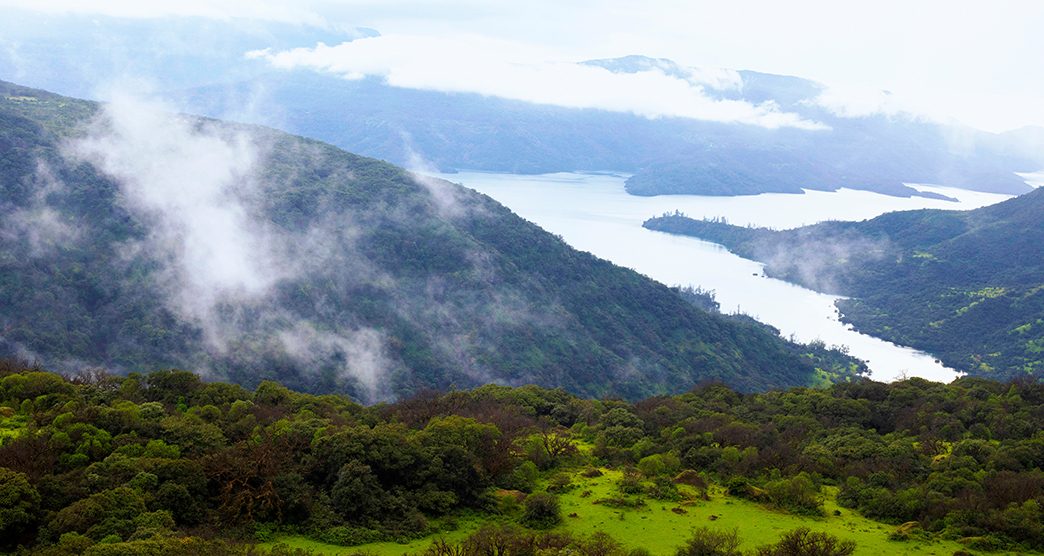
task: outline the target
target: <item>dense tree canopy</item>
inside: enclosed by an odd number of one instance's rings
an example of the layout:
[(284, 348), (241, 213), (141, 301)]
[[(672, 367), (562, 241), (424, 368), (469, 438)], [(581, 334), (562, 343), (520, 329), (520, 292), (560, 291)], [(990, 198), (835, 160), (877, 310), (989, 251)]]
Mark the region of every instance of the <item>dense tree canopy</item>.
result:
[[(599, 468), (622, 469), (616, 496), (599, 502), (624, 506), (651, 500), (678, 500), (680, 485), (699, 491), (717, 483), (733, 495), (798, 515), (820, 515), (826, 486), (837, 490), (837, 502), (868, 517), (896, 525), (918, 522), (917, 530), (900, 527), (895, 535), (922, 534), (965, 540), (977, 547), (1044, 550), (1044, 385), (1028, 381), (1003, 383), (967, 378), (946, 386), (917, 379), (891, 384), (861, 382), (745, 395), (713, 383), (679, 396), (650, 398), (633, 404), (617, 400), (583, 400), (559, 390), (489, 386), (444, 394), (425, 393), (398, 403), (361, 406), (342, 396), (301, 394), (267, 381), (251, 391), (224, 383), (203, 382), (194, 374), (178, 371), (120, 377), (96, 371), (70, 379), (16, 362), (0, 364), (0, 420), (6, 433), (0, 442), (0, 513), (6, 547), (76, 551), (132, 543), (187, 542), (201, 534), (249, 544), (275, 530), (289, 530), (331, 543), (353, 545), (383, 539), (405, 539), (432, 534), (462, 511), (476, 512), (536, 527), (551, 527), (561, 518), (555, 493), (568, 491), (573, 476), (601, 475)], [(563, 446), (553, 457), (546, 450), (549, 434)], [(815, 537), (842, 555), (846, 545)], [(698, 542), (729, 544), (713, 535)]]

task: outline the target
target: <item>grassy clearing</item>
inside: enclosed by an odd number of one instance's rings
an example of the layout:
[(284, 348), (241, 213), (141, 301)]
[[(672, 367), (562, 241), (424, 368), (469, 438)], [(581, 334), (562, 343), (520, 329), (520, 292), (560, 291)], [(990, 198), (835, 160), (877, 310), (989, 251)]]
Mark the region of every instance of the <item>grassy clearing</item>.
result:
[[(721, 530), (738, 529), (745, 550), (775, 542), (781, 533), (803, 526), (855, 541), (858, 547), (857, 554), (906, 554), (949, 555), (964, 547), (954, 542), (917, 543), (889, 541), (888, 536), (895, 527), (866, 519), (849, 510), (838, 508), (831, 492), (825, 506), (829, 517), (813, 518), (778, 512), (755, 503), (724, 495), (720, 488), (712, 487), (709, 502), (696, 497), (680, 503), (647, 500), (645, 507), (635, 510), (618, 510), (592, 501), (617, 495), (615, 485), (621, 474), (616, 471), (607, 471), (604, 476), (591, 479), (577, 478), (578, 487), (561, 497), (564, 516), (575, 513), (577, 517), (566, 517), (564, 526), (574, 532), (585, 534), (603, 531), (631, 547), (645, 547), (654, 554), (670, 554), (686, 540), (691, 530), (704, 526)], [(834, 510), (841, 510), (841, 516), (833, 516)], [(588, 497), (581, 497), (586, 490), (592, 492)]]
[(0, 443), (10, 438), (16, 438), (24, 431), (28, 421), (28, 417), (23, 415), (4, 416), (0, 415)]
[[(704, 526), (721, 530), (738, 529), (745, 550), (775, 542), (782, 533), (802, 526), (856, 541), (858, 554), (869, 555), (901, 554), (948, 555), (966, 548), (953, 541), (891, 541), (888, 537), (895, 527), (867, 519), (850, 510), (836, 506), (833, 489), (827, 489), (825, 506), (827, 517), (817, 518), (793, 515), (773, 510), (756, 503), (725, 495), (720, 487), (711, 487), (710, 500), (702, 500), (687, 486), (680, 487), (687, 499), (680, 502), (665, 502), (647, 499), (645, 505), (636, 509), (622, 509), (595, 502), (620, 496), (616, 486), (622, 472), (603, 469), (604, 476), (592, 478), (574, 477), (575, 488), (559, 496), (564, 520), (559, 529), (585, 535), (600, 531), (605, 532), (629, 547), (644, 547), (656, 555), (670, 555), (685, 541), (692, 530)], [(481, 525), (481, 519), (461, 520), (459, 530), (431, 536), (406, 544), (387, 542), (351, 547), (328, 545), (297, 536), (282, 537), (277, 540), (290, 546), (310, 549), (322, 554), (345, 555), (362, 552), (383, 556), (422, 553), (437, 536), (452, 541), (462, 540)], [(833, 515), (836, 509), (842, 515)]]

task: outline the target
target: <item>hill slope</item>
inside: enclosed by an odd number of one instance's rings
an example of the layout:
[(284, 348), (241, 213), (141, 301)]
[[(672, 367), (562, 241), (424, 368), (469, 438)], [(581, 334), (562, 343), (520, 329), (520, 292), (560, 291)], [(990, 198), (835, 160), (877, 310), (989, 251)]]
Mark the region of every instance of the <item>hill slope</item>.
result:
[(647, 220), (646, 228), (697, 237), (718, 243), (743, 256), (764, 262), (768, 273), (818, 290), (852, 297), (838, 302), (846, 320), (865, 332), (936, 354), (949, 366), (973, 373), (1000, 377), (1029, 373), (1040, 377), (1044, 372), (1044, 220), (1044, 188), (1007, 201), (971, 211), (922, 210), (891, 213), (863, 222), (831, 222), (785, 231), (736, 227), (723, 222), (697, 221), (675, 214)]
[(686, 389), (703, 380), (718, 379), (747, 390), (810, 383), (816, 371), (807, 356), (765, 327), (695, 309), (667, 287), (570, 247), (486, 197), (448, 183), (415, 176), (389, 164), (346, 153), (328, 145), (271, 130), (170, 115), (131, 99), (104, 106), (8, 84), (0, 84), (0, 348), (62, 368), (100, 365), (129, 371), (173, 366), (202, 369), (249, 385), (270, 377), (310, 391), (347, 391), (366, 399), (381, 399), (431, 387), (465, 386), (489, 382), (554, 384), (587, 395), (619, 394), (630, 397)]

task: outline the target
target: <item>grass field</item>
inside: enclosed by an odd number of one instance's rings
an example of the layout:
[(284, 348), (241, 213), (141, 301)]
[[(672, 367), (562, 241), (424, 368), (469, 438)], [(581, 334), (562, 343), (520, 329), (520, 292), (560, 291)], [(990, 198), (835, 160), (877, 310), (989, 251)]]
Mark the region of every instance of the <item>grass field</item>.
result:
[[(867, 555), (903, 554), (952, 555), (955, 551), (965, 549), (961, 544), (950, 541), (892, 541), (887, 537), (896, 527), (866, 519), (847, 509), (839, 508), (833, 500), (834, 493), (828, 489), (825, 506), (827, 517), (813, 518), (793, 515), (777, 511), (756, 503), (725, 495), (720, 488), (712, 487), (709, 501), (695, 496), (681, 502), (646, 501), (646, 505), (637, 509), (617, 509), (595, 501), (619, 496), (616, 485), (622, 473), (603, 469), (604, 476), (592, 478), (574, 477), (575, 488), (559, 496), (564, 520), (558, 528), (585, 536), (601, 530), (629, 547), (644, 547), (655, 555), (670, 555), (684, 542), (692, 529), (704, 526), (716, 529), (738, 529), (743, 549), (750, 549), (776, 541), (781, 533), (803, 526), (854, 541), (858, 544), (856, 554)], [(302, 537), (282, 537), (277, 540), (294, 547), (307, 548), (323, 554), (344, 555), (360, 552), (389, 556), (423, 552), (434, 538), (441, 536), (451, 541), (463, 539), (482, 524), (475, 518), (461, 522), (460, 529), (451, 533), (428, 537), (408, 544), (376, 543), (348, 548), (318, 543)]]

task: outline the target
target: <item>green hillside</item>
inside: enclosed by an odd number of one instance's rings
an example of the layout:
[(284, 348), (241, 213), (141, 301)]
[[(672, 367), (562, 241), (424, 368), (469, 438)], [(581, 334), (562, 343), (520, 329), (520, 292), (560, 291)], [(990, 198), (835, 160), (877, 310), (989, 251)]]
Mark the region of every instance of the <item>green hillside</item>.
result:
[(427, 388), (466, 387), (490, 382), (555, 386), (588, 395), (618, 394), (629, 398), (682, 390), (705, 380), (721, 380), (744, 390), (810, 384), (835, 365), (805, 356), (808, 350), (783, 341), (771, 329), (695, 309), (666, 286), (572, 248), (484, 196), (440, 180), (420, 179), (398, 167), (274, 130), (142, 111), (132, 112), (0, 83), (0, 313), (0, 352), (28, 357), (62, 370), (96, 365), (128, 372), (176, 367), (200, 369), (251, 387), (270, 377), (310, 392), (347, 392), (363, 399), (385, 399)]
[(721, 244), (740, 255), (766, 263), (766, 273), (818, 290), (851, 297), (837, 302), (845, 320), (861, 331), (932, 353), (953, 368), (984, 376), (1003, 377), (1024, 375), (1044, 376), (1044, 190), (1037, 190), (1001, 203), (970, 211), (921, 210), (891, 213), (863, 222), (830, 222), (784, 231), (738, 227), (719, 221), (697, 221), (675, 213), (646, 221), (647, 229), (694, 236)]

